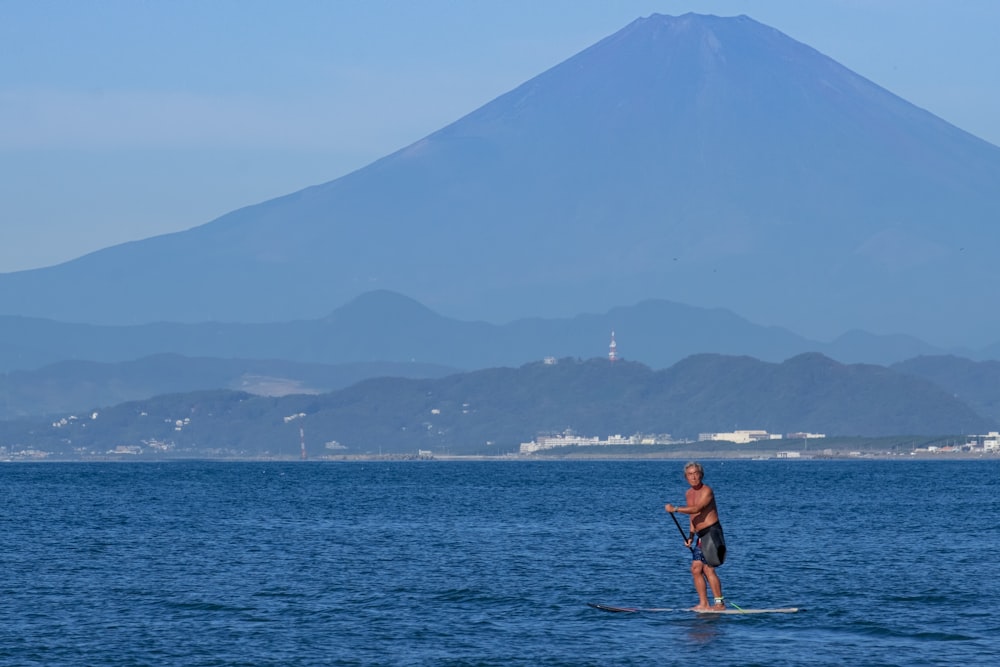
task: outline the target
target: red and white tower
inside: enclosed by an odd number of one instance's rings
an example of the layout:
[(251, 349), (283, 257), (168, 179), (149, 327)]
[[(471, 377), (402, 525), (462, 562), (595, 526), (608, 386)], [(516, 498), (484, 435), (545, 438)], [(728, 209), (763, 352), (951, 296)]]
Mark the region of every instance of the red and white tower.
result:
[(617, 344), (615, 338), (615, 333), (613, 329), (611, 333), (611, 338), (609, 348), (609, 359), (612, 364), (618, 360), (617, 349)]

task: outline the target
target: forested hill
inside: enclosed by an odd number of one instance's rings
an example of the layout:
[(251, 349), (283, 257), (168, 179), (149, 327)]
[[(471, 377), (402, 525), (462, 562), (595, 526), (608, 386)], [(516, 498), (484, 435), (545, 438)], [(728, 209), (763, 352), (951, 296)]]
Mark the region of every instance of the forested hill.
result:
[(751, 358), (710, 354), (692, 356), (666, 370), (655, 371), (639, 363), (565, 359), (553, 363), (536, 362), (516, 368), (496, 368), (432, 379), (376, 378), (327, 394), (265, 397), (225, 390), (167, 395), (61, 418), (0, 423), (0, 442), (9, 452), (30, 448), (63, 454), (101, 452), (120, 446), (170, 445), (173, 452), (191, 455), (295, 455), (303, 439), (312, 454), (414, 453), (419, 449), (452, 454), (497, 454), (516, 450), (518, 444), (540, 435), (571, 429), (582, 435), (652, 433), (692, 439), (700, 432), (763, 429), (773, 433), (805, 431), (837, 436), (940, 435), (984, 432), (998, 427), (950, 393), (926, 380), (880, 366), (840, 364), (818, 354), (804, 354), (776, 365)]

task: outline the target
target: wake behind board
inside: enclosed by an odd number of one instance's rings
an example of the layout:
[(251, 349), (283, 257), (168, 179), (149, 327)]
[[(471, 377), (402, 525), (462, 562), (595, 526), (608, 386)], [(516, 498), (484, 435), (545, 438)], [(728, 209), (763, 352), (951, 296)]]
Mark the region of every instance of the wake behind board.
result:
[(696, 610), (688, 608), (653, 608), (631, 607), (620, 607), (596, 603), (587, 603), (590, 607), (604, 611), (618, 613), (642, 613), (665, 612), (689, 612), (701, 614), (757, 614), (780, 613), (794, 613), (805, 610), (797, 607), (756, 609), (748, 608), (716, 610)]

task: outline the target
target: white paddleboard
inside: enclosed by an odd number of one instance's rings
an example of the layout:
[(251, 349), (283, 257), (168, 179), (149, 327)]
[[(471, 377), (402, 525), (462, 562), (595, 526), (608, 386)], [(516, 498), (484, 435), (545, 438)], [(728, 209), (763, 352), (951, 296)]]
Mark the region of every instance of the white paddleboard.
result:
[(750, 608), (729, 608), (722, 610), (697, 610), (689, 608), (658, 608), (624, 607), (595, 603), (587, 603), (590, 607), (604, 611), (619, 613), (642, 613), (665, 612), (689, 612), (701, 614), (757, 614), (780, 613), (794, 613), (805, 610), (797, 607), (756, 609)]

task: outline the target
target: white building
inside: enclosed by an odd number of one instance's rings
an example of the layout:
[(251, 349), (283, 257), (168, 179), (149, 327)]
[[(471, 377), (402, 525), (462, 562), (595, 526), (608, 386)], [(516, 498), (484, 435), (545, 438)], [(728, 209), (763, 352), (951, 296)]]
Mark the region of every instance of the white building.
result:
[(974, 449), (982, 448), (986, 452), (996, 453), (1000, 451), (1000, 432), (992, 431), (984, 435), (971, 435), (967, 437), (966, 447)]
[(644, 445), (669, 444), (671, 441), (669, 437), (664, 435), (659, 436), (643, 435), (623, 436), (619, 434), (612, 435), (603, 441), (597, 437), (586, 437), (578, 436), (569, 431), (553, 436), (539, 436), (533, 442), (520, 443), (519, 454), (530, 454), (539, 450), (570, 446), (599, 446)]
[(764, 440), (779, 440), (783, 437), (779, 434), (770, 434), (764, 430), (738, 430), (733, 432), (713, 433), (705, 433), (699, 434), (698, 441), (727, 441), (739, 444), (744, 444)]
[(533, 442), (521, 443), (519, 451), (523, 454), (530, 453), (544, 449), (567, 446), (592, 446), (600, 443), (599, 438), (595, 437), (588, 438), (574, 435), (569, 432), (552, 436), (539, 436)]

